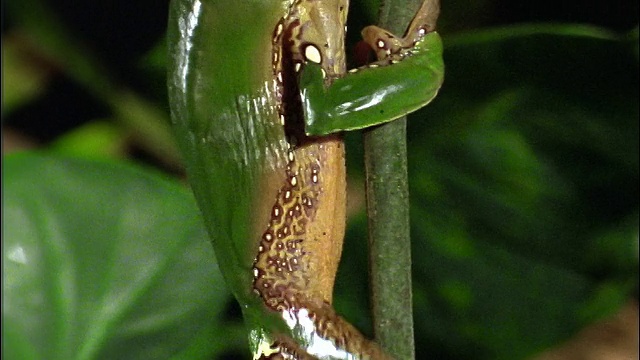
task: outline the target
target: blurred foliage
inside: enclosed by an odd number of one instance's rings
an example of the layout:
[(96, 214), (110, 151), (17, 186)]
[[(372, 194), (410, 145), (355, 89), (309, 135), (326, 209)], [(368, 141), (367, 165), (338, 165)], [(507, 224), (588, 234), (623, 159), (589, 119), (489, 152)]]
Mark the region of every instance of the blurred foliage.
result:
[(3, 169), (8, 175), (4, 178), (3, 227), (3, 327), (3, 356), (7, 351), (10, 359), (159, 359), (183, 352), (193, 343), (198, 344), (203, 358), (220, 352), (235, 338), (242, 344), (242, 336), (225, 339), (202, 341), (198, 334), (208, 335), (224, 326), (224, 310), (229, 298), (219, 271), (212, 259), (213, 255), (193, 197), (186, 188), (154, 171), (120, 163), (61, 158), (42, 154), (13, 154), (4, 158)]
[[(485, 0), (444, 3), (440, 25), (445, 43), (446, 81), (435, 103), (409, 117), (409, 138), (417, 357), (444, 359), (524, 359), (564, 340), (589, 323), (615, 311), (638, 287), (638, 2), (586, 6), (576, 1), (549, 7), (543, 4)], [(170, 134), (164, 84), (166, 5), (145, 0), (104, 2), (9, 0), (7, 21), (3, 25), (3, 126), (18, 130), (44, 144), (40, 154), (5, 156), (3, 163), (3, 354), (10, 359), (178, 358), (202, 360), (245, 353), (246, 342), (238, 314), (221, 280), (191, 195), (180, 184), (148, 169), (121, 163), (128, 158), (180, 174), (180, 159)], [(361, 211), (351, 219), (336, 291), (336, 307), (361, 329), (369, 329), (366, 292), (366, 223)], [(347, 134), (350, 182), (362, 179), (360, 134)], [(353, 6), (350, 29), (360, 29), (376, 14), (361, 1)], [(358, 31), (349, 31), (355, 42)]]

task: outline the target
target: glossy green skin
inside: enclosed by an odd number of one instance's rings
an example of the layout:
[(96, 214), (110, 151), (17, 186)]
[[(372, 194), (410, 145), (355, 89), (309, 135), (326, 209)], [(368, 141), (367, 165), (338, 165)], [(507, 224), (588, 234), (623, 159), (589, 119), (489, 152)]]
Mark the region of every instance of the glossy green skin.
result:
[[(172, 120), (187, 168), (189, 179), (209, 231), (220, 268), (229, 287), (240, 304), (247, 325), (252, 331), (252, 352), (256, 352), (258, 343), (275, 331), (296, 338), (277, 313), (267, 309), (260, 298), (252, 291), (253, 281), (252, 264), (257, 251), (255, 223), (264, 224), (268, 219), (256, 218), (256, 205), (262, 194), (260, 188), (265, 174), (275, 173), (287, 165), (287, 143), (279, 118), (272, 62), (272, 40), (274, 28), (289, 6), (289, 2), (277, 0), (172, 0), (168, 30), (170, 59), (168, 81)], [(304, 67), (300, 80), (303, 102), (308, 116), (306, 132), (320, 134), (375, 125), (405, 114), (430, 101), (435, 95), (442, 81), (441, 45), (436, 33), (429, 34), (424, 46), (428, 51), (415, 61), (373, 69), (365, 69), (335, 81), (334, 86), (325, 90), (321, 71), (316, 64)], [(354, 94), (366, 97), (373, 94), (384, 94), (374, 98), (385, 108), (373, 107), (373, 112), (350, 107), (336, 113), (331, 111), (343, 104), (352, 102)], [(335, 114), (329, 117), (311, 116), (309, 112)], [(417, 74), (421, 74), (417, 85), (412, 82)], [(404, 92), (391, 91), (405, 85)], [(357, 89), (355, 93), (344, 92), (348, 88)]]
[(305, 132), (314, 135), (323, 135), (339, 131), (359, 129), (390, 121), (422, 107), (435, 97), (443, 81), (444, 67), (442, 56), (442, 42), (436, 31), (426, 35), (412, 50), (412, 56), (396, 64), (386, 66), (366, 67), (335, 81), (327, 88), (322, 84), (323, 78), (320, 66), (315, 64), (307, 64), (300, 77), (300, 86), (305, 115)]
[[(187, 168), (189, 179), (212, 239), (219, 266), (230, 289), (240, 304), (249, 326), (263, 326), (265, 322), (280, 323), (273, 314), (264, 314), (262, 302), (251, 292), (253, 279), (251, 269), (257, 243), (247, 240), (255, 237), (250, 225), (253, 221), (251, 208), (258, 194), (257, 186), (264, 170), (283, 166), (286, 162), (285, 139), (277, 118), (275, 95), (269, 85), (273, 75), (271, 69), (271, 41), (274, 22), (284, 13), (281, 1), (248, 0), (236, 1), (221, 1), (173, 0), (171, 6), (168, 32), (170, 47), (169, 77), (168, 81), (172, 120)], [(227, 29), (235, 29), (232, 34)]]

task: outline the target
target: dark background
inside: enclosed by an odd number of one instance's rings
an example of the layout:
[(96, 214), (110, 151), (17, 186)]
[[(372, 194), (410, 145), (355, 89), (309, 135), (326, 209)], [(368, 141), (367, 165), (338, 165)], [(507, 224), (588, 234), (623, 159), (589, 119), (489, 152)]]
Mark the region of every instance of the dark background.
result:
[[(164, 103), (166, 94), (161, 72), (157, 68), (152, 70), (140, 65), (140, 60), (162, 40), (166, 29), (168, 1), (130, 0), (95, 1), (49, 0), (45, 1), (80, 43), (107, 67), (109, 76), (117, 82), (126, 84), (158, 103)], [(442, 2), (440, 31), (444, 36), (466, 30), (506, 25), (515, 23), (564, 22), (598, 25), (623, 34), (638, 24), (638, 1), (600, 1), (587, 4), (582, 1), (557, 1), (553, 5), (531, 1), (490, 1), (470, 1)], [(2, 118), (4, 125), (28, 135), (40, 143), (46, 143), (70, 129), (91, 119), (110, 116), (109, 108), (64, 74), (53, 69), (46, 91), (36, 100)], [(3, 38), (6, 34), (14, 34), (19, 19), (13, 18), (11, 10), (14, 5), (4, 7), (2, 29)], [(4, 1), (20, 4), (20, 0)], [(27, 2), (22, 2), (22, 6), (29, 6)], [(351, 16), (358, 16), (352, 11)]]
[[(412, 207), (413, 232), (422, 235), (437, 231), (422, 225), (436, 214), (442, 216), (442, 231), (447, 233), (468, 227), (475, 233), (465, 234), (482, 244), (488, 237), (496, 242), (484, 246), (509, 251), (514, 250), (516, 261), (509, 257), (495, 259), (497, 266), (481, 256), (462, 271), (457, 263), (433, 257), (443, 263), (435, 272), (416, 270), (414, 284), (427, 290), (414, 294), (414, 302), (424, 302), (437, 309), (449, 309), (449, 304), (429, 288), (432, 274), (454, 274), (458, 271), (464, 275), (478, 271), (497, 270), (490, 275), (504, 275), (500, 280), (487, 276), (476, 285), (484, 290), (486, 311), (477, 316), (482, 319), (501, 310), (502, 303), (513, 307), (512, 299), (490, 299), (490, 293), (506, 283), (514, 287), (498, 294), (532, 294), (532, 304), (537, 304), (536, 292), (517, 276), (538, 276), (541, 267), (549, 278), (555, 274), (544, 265), (562, 265), (589, 280), (588, 285), (597, 288), (600, 280), (605, 281), (617, 276), (626, 282), (629, 276), (628, 263), (616, 263), (616, 257), (629, 260), (626, 243), (601, 246), (610, 253), (588, 255), (571, 257), (576, 250), (573, 246), (580, 241), (547, 246), (527, 243), (532, 239), (547, 241), (563, 238), (572, 239), (595, 230), (607, 231), (637, 214), (638, 198), (637, 142), (615, 140), (628, 138), (619, 134), (637, 136), (637, 112), (628, 111), (636, 97), (629, 101), (629, 95), (638, 93), (637, 52), (635, 58), (612, 62), (621, 68), (599, 68), (606, 58), (629, 56), (614, 45), (594, 48), (577, 54), (562, 51), (575, 43), (546, 43), (540, 42), (495, 49), (495, 53), (487, 54), (460, 46), (445, 48), (453, 54), (448, 60), (445, 87), (436, 101), (422, 113), (446, 114), (432, 124), (415, 126), (409, 135), (411, 158), (412, 205), (424, 205), (424, 209)], [(174, 175), (184, 176), (181, 165), (165, 153), (144, 142), (140, 135), (130, 130), (132, 124), (119, 122), (123, 115), (115, 110), (121, 105), (125, 115), (129, 108), (133, 117), (139, 109), (122, 105), (113, 96), (125, 88), (160, 112), (155, 122), (168, 122), (169, 111), (165, 81), (166, 51), (164, 35), (167, 22), (168, 3), (147, 0), (131, 1), (43, 1), (48, 9), (43, 10), (37, 0), (12, 0), (3, 3), (3, 60), (7, 59), (5, 48), (19, 54), (20, 59), (39, 80), (37, 89), (25, 95), (19, 103), (5, 104), (5, 97), (21, 84), (3, 80), (3, 107), (2, 112), (3, 150), (7, 149), (7, 139), (20, 138), (23, 146), (44, 149), (59, 148), (61, 138), (69, 142), (69, 135), (99, 120), (116, 130), (117, 135), (109, 138), (103, 130), (98, 130), (98, 153), (106, 139), (117, 145), (116, 158), (132, 159), (155, 166)], [(443, 1), (439, 29), (445, 40), (484, 29), (520, 24), (570, 23), (597, 26), (622, 38), (638, 26), (638, 1), (595, 2), (587, 7), (583, 1), (564, 1), (549, 5), (539, 2), (501, 1)], [(490, 342), (495, 349), (501, 346), (501, 339), (474, 338), (478, 346), (469, 346), (469, 338), (464, 338), (443, 314), (417, 314), (430, 322), (422, 330), (433, 344), (417, 344), (420, 350), (428, 348), (440, 359), (455, 358), (493, 359), (490, 352), (480, 354), (477, 349)], [(516, 109), (506, 114), (514, 116), (493, 127), (489, 120), (476, 126), (463, 114), (456, 114), (455, 109), (459, 107), (483, 116), (484, 103), (496, 99), (487, 95), (496, 89), (513, 91), (513, 82), (539, 86), (531, 91), (534, 96), (546, 95), (525, 104), (521, 114)], [(506, 169), (513, 170), (515, 175), (547, 173), (519, 169), (526, 166), (559, 169), (556, 175), (567, 178), (557, 182), (567, 187), (553, 188), (557, 179), (532, 180), (532, 187), (552, 200), (542, 197), (540, 208), (531, 209), (518, 191), (529, 183), (512, 179), (500, 168), (507, 155), (521, 155), (518, 142), (508, 143), (518, 136), (492, 139), (492, 136), (516, 132), (536, 154)], [(367, 269), (363, 250), (354, 259), (343, 259), (342, 278), (338, 285), (336, 303), (344, 309), (350, 306), (357, 309), (365, 308), (359, 300), (352, 300), (347, 296), (356, 292), (366, 295), (365, 281), (355, 276), (353, 280), (349, 279), (348, 269)], [(551, 120), (556, 120), (553, 111), (575, 110), (577, 120), (583, 114), (594, 117), (602, 128), (587, 136), (581, 130), (582, 123), (570, 117), (556, 128), (546, 129), (534, 119), (526, 118), (527, 112), (546, 115), (543, 111), (535, 112), (535, 100), (541, 100), (548, 107)], [(506, 64), (493, 73), (484, 68), (476, 74), (464, 66), (476, 60), (470, 57), (486, 55), (501, 60), (514, 58), (522, 63)], [(502, 214), (513, 215), (510, 210), (525, 212), (519, 206), (531, 211), (531, 217), (545, 217), (519, 227), (502, 218)], [(58, 42), (59, 38), (48, 38), (48, 31), (38, 32), (39, 24), (47, 30), (51, 18), (58, 18), (68, 37), (69, 42)], [(557, 319), (557, 338), (567, 337), (584, 319), (576, 315), (577, 320), (571, 317)], [(356, 34), (359, 26), (368, 23), (356, 2), (349, 15), (354, 24), (349, 33)], [(433, 243), (415, 241), (414, 257), (424, 246), (429, 254), (437, 252)], [(441, 185), (443, 189), (442, 204), (433, 201), (432, 184)], [(348, 237), (356, 238), (367, 231), (361, 218)], [(441, 342), (442, 329), (453, 329), (447, 336), (447, 348), (440, 353), (436, 345)], [(523, 273), (505, 274), (494, 267), (504, 265), (503, 260)], [(531, 326), (530, 332), (545, 332), (533, 318), (521, 327)], [(366, 328), (367, 318), (353, 311), (357, 327)], [(88, 64), (75, 58), (78, 53), (90, 59), (90, 70), (78, 68), (78, 64)], [(229, 312), (238, 319), (238, 310), (233, 301), (229, 301)], [(621, 111), (608, 117), (607, 112), (614, 108), (619, 97)], [(422, 162), (443, 167), (423, 169)], [(631, 305), (631, 312), (637, 320), (637, 305)], [(591, 49), (590, 44), (579, 44), (576, 49)], [(567, 68), (585, 70), (573, 72), (567, 78)], [(497, 83), (481, 87), (483, 79)], [(576, 208), (580, 214), (562, 217)], [(599, 86), (606, 86), (606, 94), (596, 91)], [(527, 225), (540, 233), (526, 233)], [(422, 153), (419, 144), (432, 147)], [(542, 313), (541, 317), (554, 315), (552, 310)], [(601, 53), (602, 48), (613, 49), (611, 53)], [(454, 123), (448, 131), (444, 124), (448, 122)], [(357, 147), (351, 154), (361, 155)], [(500, 204), (502, 194), (508, 199)], [(549, 227), (539, 226), (547, 220)], [(467, 82), (478, 88), (465, 87)], [(575, 282), (582, 286), (583, 277)], [(473, 137), (475, 131), (481, 133), (477, 138)], [(504, 149), (515, 148), (513, 154)], [(553, 66), (560, 63), (559, 71)]]

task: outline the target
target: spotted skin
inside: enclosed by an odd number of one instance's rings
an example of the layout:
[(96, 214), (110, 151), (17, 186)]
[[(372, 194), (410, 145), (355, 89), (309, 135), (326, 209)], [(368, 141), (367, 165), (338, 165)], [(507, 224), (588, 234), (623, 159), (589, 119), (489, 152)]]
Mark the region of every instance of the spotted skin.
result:
[[(333, 286), (341, 251), (345, 228), (346, 200), (346, 174), (344, 158), (344, 147), (341, 137), (337, 135), (319, 138), (305, 136), (297, 84), (297, 74), (306, 62), (322, 64), (327, 84), (345, 72), (344, 47), (344, 33), (332, 30), (345, 28), (347, 4), (342, 1), (296, 1), (287, 15), (278, 22), (273, 33), (273, 71), (278, 84), (279, 112), (290, 146), (287, 155), (286, 175), (272, 205), (269, 222), (261, 236), (253, 268), (254, 279), (253, 288), (269, 309), (278, 312), (292, 312), (294, 317), (299, 309), (307, 309), (315, 325), (315, 331), (319, 336), (332, 342), (337, 349), (342, 349), (358, 358), (385, 358), (379, 347), (367, 340), (353, 327), (337, 315), (331, 307)], [(275, 352), (262, 358), (315, 359), (305, 349), (301, 349), (289, 339), (281, 338), (272, 345)], [(324, 27), (313, 26), (314, 22), (329, 5), (338, 16), (332, 20), (323, 22)]]
[[(322, 186), (325, 182), (323, 169), (328, 168), (327, 157), (335, 157), (332, 153), (340, 148), (325, 149), (325, 144), (307, 146), (303, 149), (289, 151), (290, 161), (287, 166), (287, 176), (284, 184), (279, 191), (271, 211), (271, 217), (267, 228), (262, 235), (254, 265), (254, 289), (262, 297), (269, 308), (279, 312), (299, 306), (300, 300), (296, 295), (302, 293), (308, 294), (314, 286), (314, 281), (309, 275), (323, 270), (311, 261), (316, 252), (329, 250), (310, 246), (310, 242), (318, 243), (329, 242), (323, 239), (331, 235), (324, 231), (319, 234), (311, 233), (319, 209), (324, 210), (329, 204), (323, 204), (329, 195)], [(330, 294), (322, 294), (323, 301), (330, 301)]]
[[(278, 110), (289, 144), (284, 184), (279, 189), (272, 207), (269, 223), (261, 237), (257, 255), (253, 265), (254, 277), (254, 289), (264, 300), (267, 306), (276, 311), (286, 310), (301, 303), (295, 298), (303, 292), (307, 298), (320, 299), (327, 303), (331, 303), (334, 278), (341, 252), (345, 226), (346, 190), (346, 177), (343, 142), (340, 136), (310, 138), (305, 135), (297, 84), (297, 74), (301, 66), (308, 61), (323, 64), (323, 70), (330, 78), (344, 73), (344, 35), (331, 30), (336, 26), (344, 28), (347, 5), (343, 0), (323, 1), (302, 0), (294, 2), (287, 14), (277, 24), (273, 33), (273, 70), (277, 82)], [(323, 12), (325, 7), (331, 7), (338, 16), (323, 22), (321, 26), (315, 26), (314, 22)]]
[[(343, 349), (357, 359), (386, 359), (387, 357), (377, 345), (367, 340), (352, 326), (335, 314), (331, 306), (333, 285), (341, 250), (345, 224), (345, 176), (344, 149), (341, 138), (335, 135), (327, 137), (310, 137), (305, 134), (297, 78), (300, 69), (307, 63), (321, 64), (323, 77), (327, 85), (345, 73), (344, 44), (344, 33), (333, 29), (344, 29), (347, 5), (344, 1), (299, 0), (294, 3), (286, 16), (280, 19), (273, 32), (273, 70), (277, 84), (279, 103), (279, 116), (289, 142), (285, 180), (277, 192), (271, 209), (269, 222), (261, 236), (253, 267), (253, 290), (263, 301), (266, 307), (276, 312), (295, 312), (305, 308), (311, 315), (318, 335), (331, 341), (337, 349)], [(386, 31), (375, 27), (367, 27), (363, 33), (365, 40), (387, 65), (410, 55), (410, 48), (426, 31), (423, 24), (420, 29), (414, 29), (406, 38), (398, 38)], [(287, 338), (281, 338), (272, 344), (273, 353), (260, 357), (266, 359), (314, 359), (310, 354)], [(331, 7), (338, 16), (331, 21), (315, 22), (323, 7)], [(377, 62), (368, 67), (382, 66)]]
[[(328, 87), (346, 75), (344, 42), (348, 0), (236, 0), (232, 1), (172, 0), (182, 15), (174, 15), (173, 31), (181, 34), (174, 51), (183, 51), (183, 56), (173, 59), (170, 92), (172, 99), (173, 118), (181, 143), (192, 185), (208, 226), (223, 275), (240, 304), (250, 331), (250, 344), (255, 359), (391, 359), (380, 348), (337, 314), (332, 307), (332, 293), (344, 238), (346, 215), (346, 178), (344, 145), (340, 134), (309, 136), (305, 130), (305, 120), (299, 82), (306, 65), (319, 66), (323, 85)], [(368, 67), (392, 65), (410, 55), (411, 48), (430, 27), (421, 9), (405, 37), (398, 38), (382, 29), (369, 27), (364, 38), (381, 60)], [(204, 38), (211, 29), (229, 29), (245, 19), (256, 34), (241, 31), (232, 39), (247, 46), (237, 58), (208, 56), (228, 47), (228, 39), (223, 36)], [(205, 86), (214, 95), (202, 101), (199, 96)], [(221, 179), (222, 187), (207, 179)], [(233, 71), (248, 68), (254, 70), (245, 73)]]

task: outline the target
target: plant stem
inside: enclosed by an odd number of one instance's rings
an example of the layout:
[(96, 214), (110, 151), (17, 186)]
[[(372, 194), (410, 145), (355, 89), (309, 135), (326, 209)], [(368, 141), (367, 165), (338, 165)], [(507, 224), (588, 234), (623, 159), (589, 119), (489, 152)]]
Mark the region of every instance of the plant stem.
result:
[[(411, 250), (409, 216), (409, 199), (407, 169), (406, 116), (387, 124), (366, 131), (364, 135), (367, 198), (367, 208), (369, 223), (369, 242), (372, 301), (375, 338), (388, 353), (399, 359), (415, 359), (413, 327), (411, 269)], [(396, 34), (402, 34), (418, 8), (420, 4), (419, 0), (381, 0), (378, 25)]]
[(389, 353), (400, 359), (414, 359), (411, 276), (411, 255), (409, 229), (409, 208), (407, 176), (406, 145), (405, 140), (407, 119), (403, 118), (366, 132), (364, 137), (367, 198), (367, 208), (369, 223), (369, 256), (371, 283), (374, 333), (377, 342)]

